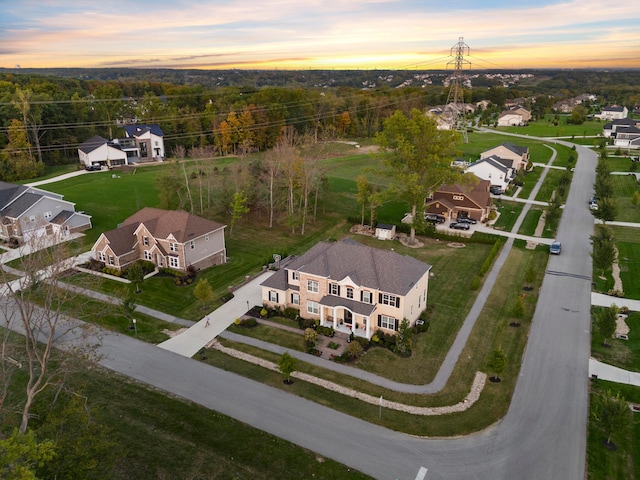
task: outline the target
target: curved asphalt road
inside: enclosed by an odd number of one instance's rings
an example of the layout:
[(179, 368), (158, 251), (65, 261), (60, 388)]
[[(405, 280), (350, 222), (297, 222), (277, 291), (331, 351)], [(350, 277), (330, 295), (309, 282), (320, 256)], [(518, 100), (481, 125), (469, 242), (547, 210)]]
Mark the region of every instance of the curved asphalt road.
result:
[(583, 480), (585, 473), (586, 426), (587, 421), (591, 262), (589, 237), (593, 227), (593, 219), (586, 205), (595, 177), (596, 154), (578, 145), (579, 158), (558, 234), (563, 246), (562, 254), (549, 261), (514, 397), (507, 415), (499, 424), (475, 435), (453, 439), (422, 439), (395, 432), (351, 417), (300, 398), (136, 340), (117, 335), (105, 335), (101, 352), (104, 366), (159, 388), (191, 400), (343, 463), (377, 478), (413, 480), (422, 466), (428, 469), (427, 479), (548, 479)]

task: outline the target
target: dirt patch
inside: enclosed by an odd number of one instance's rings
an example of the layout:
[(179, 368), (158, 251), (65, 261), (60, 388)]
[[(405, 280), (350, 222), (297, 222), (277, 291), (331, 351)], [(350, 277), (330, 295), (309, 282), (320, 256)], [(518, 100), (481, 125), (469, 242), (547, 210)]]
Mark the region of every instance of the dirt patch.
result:
[(175, 330), (163, 329), (162, 332), (172, 338), (182, 333), (187, 330), (189, 329), (185, 327), (186, 328), (182, 328)]

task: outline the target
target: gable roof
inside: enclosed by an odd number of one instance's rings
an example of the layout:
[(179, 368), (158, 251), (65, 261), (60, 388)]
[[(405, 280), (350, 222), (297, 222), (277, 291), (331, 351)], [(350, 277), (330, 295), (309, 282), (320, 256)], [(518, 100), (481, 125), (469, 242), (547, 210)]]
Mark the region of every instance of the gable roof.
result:
[(137, 137), (149, 132), (157, 136), (162, 136), (164, 135), (159, 125), (155, 124), (144, 124), (140, 125), (125, 125), (124, 128), (127, 136), (132, 137)]
[[(470, 185), (454, 184), (442, 185), (436, 192), (436, 194), (441, 193), (462, 194), (466, 196), (480, 207), (484, 208), (490, 204), (490, 199), (491, 199), (489, 191), (490, 181), (481, 179), (478, 178), (476, 183)], [(436, 195), (433, 196), (434, 200), (436, 200)], [(442, 200), (438, 199), (437, 200), (442, 202)]]
[(613, 106), (608, 106), (602, 109), (603, 112), (607, 111), (608, 112), (618, 112), (622, 113), (623, 112), (625, 108), (624, 106), (612, 105)]
[(29, 188), (23, 185), (18, 185), (6, 182), (0, 181), (0, 209), (4, 208), (28, 189)]
[[(467, 167), (467, 170), (475, 166), (481, 165), (481, 164), (485, 163), (493, 167), (502, 172), (506, 175), (508, 174), (511, 167), (507, 167), (503, 162), (507, 162), (507, 160), (500, 158), (494, 155), (481, 159), (473, 163)], [(508, 160), (512, 165), (513, 160)]]
[(503, 146), (509, 150), (521, 156), (524, 156), (528, 151), (528, 147), (519, 146), (509, 142), (505, 142), (501, 144)]
[[(409, 256), (399, 254), (393, 251), (373, 248), (362, 244), (354, 240), (348, 238), (336, 243), (322, 242), (315, 245), (301, 256), (294, 259), (287, 265), (286, 269), (339, 281), (343, 280), (348, 277), (360, 286), (399, 295), (406, 295), (432, 266)], [(275, 286), (270, 284), (270, 278), (261, 284), (268, 287)], [(277, 277), (273, 283), (278, 283)]]
[(87, 154), (93, 151), (101, 146), (109, 143), (108, 140), (98, 135), (96, 135), (82, 143), (78, 146), (78, 150), (82, 151), (82, 152)]
[(182, 210), (164, 210), (150, 207), (146, 207), (123, 221), (122, 226), (135, 225), (134, 231), (142, 222), (154, 238), (167, 239), (171, 234), (180, 243), (185, 243), (198, 237), (225, 227), (223, 224), (194, 215)]
[(35, 204), (43, 198), (43, 195), (29, 192), (25, 192), (8, 205), (4, 207), (0, 210), (1, 215), (13, 218), (17, 218), (29, 208)]

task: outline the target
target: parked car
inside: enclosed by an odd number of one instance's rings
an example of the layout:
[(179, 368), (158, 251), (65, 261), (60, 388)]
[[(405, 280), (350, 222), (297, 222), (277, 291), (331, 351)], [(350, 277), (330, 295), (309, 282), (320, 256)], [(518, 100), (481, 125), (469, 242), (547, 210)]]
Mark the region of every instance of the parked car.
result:
[(460, 222), (452, 222), (449, 226), (449, 228), (453, 229), (464, 230), (468, 230), (470, 229), (470, 225), (468, 223)]
[(561, 252), (561, 242), (557, 241), (553, 241), (551, 245), (550, 246), (550, 253), (553, 254), (559, 255)]
[(467, 217), (459, 217), (461, 216), (457, 217), (456, 222), (461, 223), (467, 223), (471, 225), (473, 225), (477, 224), (477, 221), (474, 219)]
[(95, 165), (93, 164), (91, 165), (87, 165), (85, 168), (85, 170), (90, 171), (99, 171), (103, 168), (99, 165)]
[(427, 222), (440, 224), (445, 222), (446, 220), (444, 216), (443, 215), (435, 214), (425, 214), (424, 218)]
[(597, 198), (595, 197), (593, 197), (589, 199), (589, 208), (592, 210), (598, 210)]
[(503, 193), (503, 191), (501, 187), (499, 186), (490, 186), (490, 188), (489, 190), (491, 194), (498, 195), (502, 195)]

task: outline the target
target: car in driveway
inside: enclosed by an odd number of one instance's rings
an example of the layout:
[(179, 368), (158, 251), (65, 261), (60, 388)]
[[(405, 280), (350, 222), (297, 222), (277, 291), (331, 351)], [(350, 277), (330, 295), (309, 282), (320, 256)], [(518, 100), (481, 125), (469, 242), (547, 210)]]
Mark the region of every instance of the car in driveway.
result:
[(87, 165), (85, 168), (85, 170), (90, 171), (98, 171), (102, 170), (102, 167), (99, 165), (95, 165), (91, 164), (93, 165)]
[(503, 191), (501, 187), (499, 186), (497, 186), (493, 185), (495, 186), (490, 186), (490, 188), (489, 190), (491, 194), (498, 195), (502, 195), (503, 193)]
[(460, 222), (452, 222), (449, 226), (449, 228), (453, 229), (462, 230), (468, 230), (470, 229), (470, 225), (468, 223)]
[(561, 242), (557, 241), (553, 241), (551, 245), (550, 246), (549, 252), (552, 254), (559, 255), (561, 252)]
[(445, 222), (446, 220), (444, 216), (443, 215), (435, 214), (425, 214), (424, 218), (427, 222), (436, 224), (440, 224)]
[(456, 222), (459, 223), (466, 223), (472, 225), (478, 224), (477, 223), (477, 221), (471, 218), (467, 217), (457, 217)]

